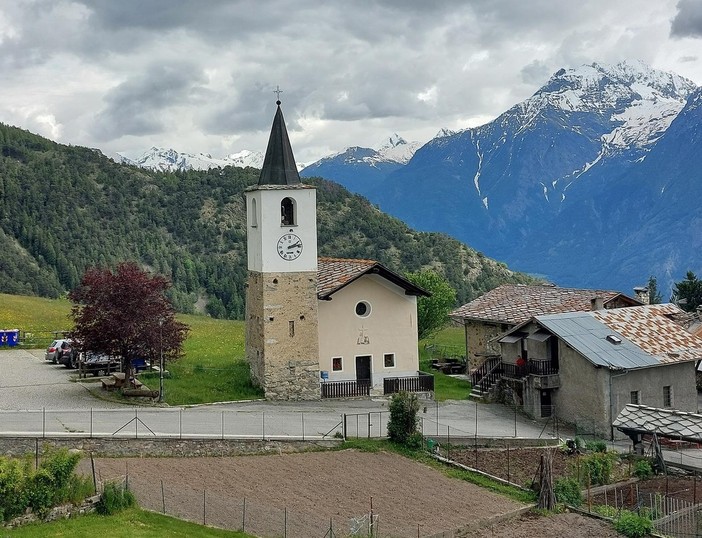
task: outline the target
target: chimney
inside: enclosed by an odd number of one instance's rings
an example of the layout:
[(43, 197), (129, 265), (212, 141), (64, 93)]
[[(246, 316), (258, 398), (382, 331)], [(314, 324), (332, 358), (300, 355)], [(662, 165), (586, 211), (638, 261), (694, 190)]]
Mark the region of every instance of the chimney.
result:
[(635, 299), (645, 305), (649, 305), (649, 291), (647, 287), (633, 287)]
[(598, 296), (591, 299), (591, 309), (592, 311), (601, 310), (604, 308), (604, 299)]

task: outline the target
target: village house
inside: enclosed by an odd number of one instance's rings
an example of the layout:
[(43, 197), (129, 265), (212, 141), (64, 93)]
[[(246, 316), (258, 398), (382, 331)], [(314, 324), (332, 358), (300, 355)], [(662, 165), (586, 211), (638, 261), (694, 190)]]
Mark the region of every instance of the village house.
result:
[(585, 311), (602, 308), (608, 309), (634, 306), (648, 303), (648, 290), (644, 288), (635, 288), (636, 300), (616, 291), (564, 288), (548, 284), (533, 285), (513, 284), (504, 284), (453, 311), (450, 315), (451, 319), (464, 326), (468, 366), (472, 369), (481, 365), (486, 358), (499, 355), (500, 351), (496, 337), (528, 319), (538, 315)]
[(253, 381), (263, 388), (266, 398), (281, 400), (314, 400), (323, 397), (359, 396), (392, 393), (400, 390), (433, 391), (433, 376), (419, 374), (417, 311), (417, 297), (428, 296), (427, 292), (375, 261), (317, 257), (316, 189), (301, 183), (279, 102), (258, 184), (246, 190), (248, 271), (246, 303), (246, 355), (249, 362)]
[(546, 417), (556, 414), (559, 420), (578, 425), (581, 430), (609, 438), (613, 437), (612, 422), (627, 404), (634, 404), (687, 411), (697, 411), (697, 394), (695, 382), (695, 367), (702, 358), (702, 339), (690, 334), (679, 322), (686, 315), (674, 304), (636, 306), (628, 308), (564, 313), (536, 316), (511, 329), (497, 340), (502, 352), (497, 386), (505, 399), (521, 405), (528, 414), (537, 417)]

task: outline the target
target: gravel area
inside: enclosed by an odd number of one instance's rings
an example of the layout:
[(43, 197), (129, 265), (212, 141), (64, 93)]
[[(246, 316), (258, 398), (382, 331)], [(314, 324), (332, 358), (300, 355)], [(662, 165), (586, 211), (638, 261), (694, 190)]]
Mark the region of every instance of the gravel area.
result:
[(68, 409), (115, 408), (124, 407), (119, 404), (103, 401), (92, 396), (83, 384), (74, 382), (70, 379), (77, 377), (77, 372), (66, 368), (62, 365), (55, 365), (44, 360), (44, 350), (12, 350), (2, 349), (0, 353), (0, 410), (13, 410)]

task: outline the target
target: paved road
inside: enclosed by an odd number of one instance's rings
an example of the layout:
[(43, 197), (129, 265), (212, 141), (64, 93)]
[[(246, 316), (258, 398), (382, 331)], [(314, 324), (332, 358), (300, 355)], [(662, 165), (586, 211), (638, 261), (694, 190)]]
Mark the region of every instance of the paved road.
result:
[[(345, 414), (348, 436), (381, 436), (385, 434), (389, 412), (386, 399), (342, 400), (329, 400), (314, 402), (241, 402), (180, 408), (142, 407), (105, 401), (95, 397), (86, 386), (96, 386), (74, 382), (76, 372), (43, 361), (43, 351), (5, 350), (0, 351), (0, 434), (23, 435), (57, 435), (86, 434), (98, 436), (151, 436), (152, 432), (164, 436), (182, 437), (195, 436), (200, 437), (317, 438), (341, 432)], [(423, 432), (427, 435), (458, 437), (509, 437), (546, 438), (573, 435), (569, 432), (557, 431), (553, 423), (546, 425), (526, 418), (501, 405), (478, 404), (466, 401), (437, 403), (427, 399), (421, 402), (420, 419)]]

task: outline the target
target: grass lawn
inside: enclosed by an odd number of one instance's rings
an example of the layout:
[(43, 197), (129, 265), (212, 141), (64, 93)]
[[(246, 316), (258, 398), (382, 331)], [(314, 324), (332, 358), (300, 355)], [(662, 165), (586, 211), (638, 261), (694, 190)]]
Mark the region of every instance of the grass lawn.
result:
[(255, 538), (245, 533), (211, 528), (156, 513), (146, 511), (136, 508), (132, 508), (111, 516), (103, 516), (92, 514), (71, 519), (42, 524), (34, 524), (14, 529), (3, 529), (0, 533), (1, 537), (24, 538), (66, 537), (79, 538), (93, 538), (97, 536), (108, 536), (112, 538), (159, 538), (165, 536), (177, 538), (200, 537)]
[(435, 397), (438, 401), (467, 399), (471, 389), (471, 385), (468, 381), (451, 377), (440, 372), (436, 372), (430, 368), (432, 352), (439, 355), (465, 357), (466, 352), (464, 328), (460, 327), (448, 326), (431, 337), (419, 342), (420, 370), (433, 374), (435, 378)]

